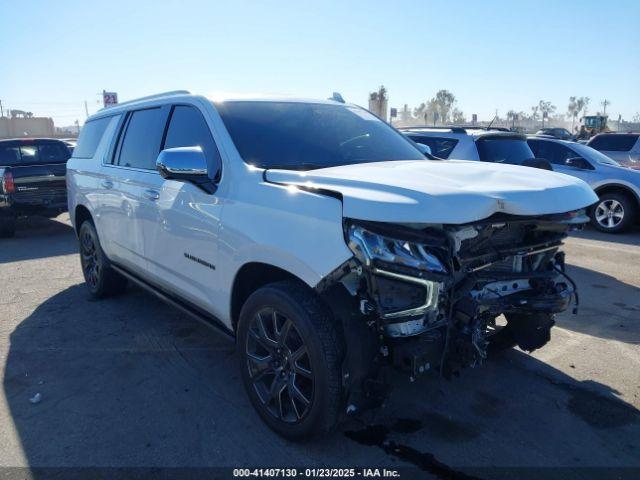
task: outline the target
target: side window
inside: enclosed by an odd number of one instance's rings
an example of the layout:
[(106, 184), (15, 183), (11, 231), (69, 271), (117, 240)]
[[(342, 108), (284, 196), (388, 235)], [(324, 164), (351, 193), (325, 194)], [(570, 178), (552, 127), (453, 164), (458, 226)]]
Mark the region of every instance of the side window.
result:
[(561, 165), (565, 164), (566, 159), (577, 155), (571, 155), (572, 152), (567, 148), (559, 144), (552, 141), (542, 141), (539, 148), (534, 152), (536, 157), (546, 159), (552, 164)]
[(90, 121), (85, 124), (82, 129), (72, 156), (75, 158), (91, 158), (93, 157), (108, 124), (112, 117), (105, 117)]
[(563, 145), (557, 145), (558, 149), (557, 158), (559, 164), (565, 164), (567, 160), (571, 158), (580, 157), (580, 155), (569, 148)]
[(410, 138), (417, 143), (420, 143), (429, 146), (434, 156), (444, 159), (448, 158), (459, 141), (455, 139), (436, 137), (412, 136)]
[(209, 128), (204, 118), (197, 108), (191, 106), (179, 105), (173, 108), (163, 147), (163, 149), (194, 146), (200, 146), (207, 159), (209, 170), (213, 171), (218, 169), (220, 164), (220, 156)]
[(59, 163), (64, 162), (70, 157), (69, 150), (66, 146), (58, 143), (53, 143), (49, 144), (43, 144), (39, 145), (39, 149), (40, 161), (43, 163)]
[(127, 123), (120, 149), (117, 165), (144, 169), (155, 170), (155, 164), (157, 156), (159, 152), (159, 133), (162, 128), (162, 123), (163, 115), (160, 107), (135, 111), (131, 113)]

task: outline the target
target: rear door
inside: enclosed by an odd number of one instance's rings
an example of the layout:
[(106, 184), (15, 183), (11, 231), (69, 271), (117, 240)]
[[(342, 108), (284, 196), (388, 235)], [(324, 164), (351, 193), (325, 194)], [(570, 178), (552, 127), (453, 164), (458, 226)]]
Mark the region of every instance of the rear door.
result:
[(107, 217), (103, 223), (105, 232), (110, 240), (111, 258), (140, 276), (149, 277), (149, 265), (145, 256), (145, 244), (144, 231), (149, 229), (149, 224), (157, 221), (155, 207), (157, 196), (156, 190), (158, 173), (155, 168), (155, 163), (160, 147), (165, 120), (168, 109), (164, 107), (153, 107), (128, 112), (122, 124), (118, 140), (110, 163), (104, 165), (105, 176), (102, 181), (104, 191), (103, 214)]
[[(149, 180), (158, 198), (153, 203), (149, 221), (143, 223), (146, 253), (154, 283), (173, 292), (206, 310), (212, 310), (211, 302), (215, 296), (212, 292), (219, 287), (217, 266), (218, 262), (218, 241), (222, 204), (215, 195), (206, 192), (191, 183), (165, 179), (156, 173)], [(181, 104), (172, 106), (162, 149), (200, 146), (208, 161), (210, 172), (219, 171), (220, 155), (209, 127), (202, 112), (194, 105)]]

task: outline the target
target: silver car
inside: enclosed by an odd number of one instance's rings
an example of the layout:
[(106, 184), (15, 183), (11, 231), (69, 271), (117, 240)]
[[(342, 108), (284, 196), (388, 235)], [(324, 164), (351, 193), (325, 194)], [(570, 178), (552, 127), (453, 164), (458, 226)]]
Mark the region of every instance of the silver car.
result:
[(598, 203), (590, 209), (591, 221), (595, 228), (605, 232), (616, 233), (626, 230), (637, 221), (640, 204), (640, 171), (632, 169), (622, 165), (600, 152), (586, 145), (574, 142), (545, 137), (530, 136), (527, 141), (536, 158), (542, 158), (548, 160), (555, 171), (577, 177), (588, 183), (600, 197)]

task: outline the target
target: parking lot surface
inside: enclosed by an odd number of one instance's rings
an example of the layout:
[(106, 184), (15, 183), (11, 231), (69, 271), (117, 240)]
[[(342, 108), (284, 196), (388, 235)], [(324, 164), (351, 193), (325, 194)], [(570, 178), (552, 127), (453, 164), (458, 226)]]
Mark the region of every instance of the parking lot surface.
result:
[(640, 467), (640, 231), (611, 237), (587, 229), (566, 240), (568, 269), (580, 287), (580, 314), (559, 316), (550, 344), (531, 355), (515, 349), (479, 368), (466, 370), (452, 381), (430, 376), (413, 383), (399, 376), (384, 407), (348, 424), (324, 440), (298, 445), (277, 437), (258, 418), (242, 388), (232, 343), (138, 289), (130, 288), (124, 296), (101, 301), (90, 301), (83, 285), (74, 233), (65, 214), (53, 220), (24, 221), (14, 239), (0, 240), (0, 371), (3, 389), (0, 400), (0, 466), (63, 467), (352, 466), (413, 466), (436, 478), (450, 478), (459, 471), (483, 478), (481, 467)]

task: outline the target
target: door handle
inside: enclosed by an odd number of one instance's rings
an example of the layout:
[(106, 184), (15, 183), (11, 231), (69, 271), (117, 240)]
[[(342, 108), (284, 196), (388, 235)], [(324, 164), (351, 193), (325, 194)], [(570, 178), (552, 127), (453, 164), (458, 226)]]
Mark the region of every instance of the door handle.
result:
[(101, 184), (103, 188), (108, 189), (112, 189), (114, 185), (112, 181), (108, 180), (102, 180)]
[(144, 191), (144, 197), (150, 200), (155, 201), (159, 199), (161, 194), (157, 191), (152, 189), (148, 189)]

